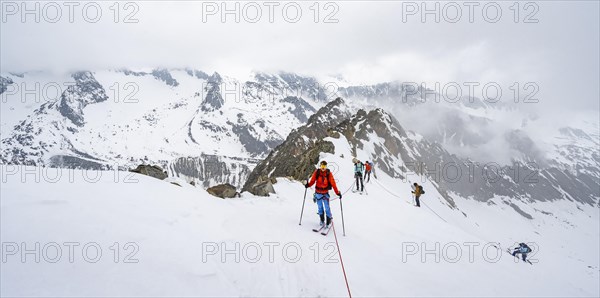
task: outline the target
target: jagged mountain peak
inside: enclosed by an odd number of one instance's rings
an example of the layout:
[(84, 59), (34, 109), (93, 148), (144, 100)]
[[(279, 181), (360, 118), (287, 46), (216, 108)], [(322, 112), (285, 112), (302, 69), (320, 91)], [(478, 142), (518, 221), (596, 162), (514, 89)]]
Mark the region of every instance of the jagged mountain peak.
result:
[(214, 72), (209, 78), (208, 76), (208, 82), (213, 83), (219, 84), (222, 83), (223, 79), (221, 76), (218, 72)]
[(307, 124), (293, 130), (287, 137), (285, 141), (278, 146), (268, 155), (266, 159), (259, 163), (256, 167), (250, 174), (244, 186), (243, 190), (262, 195), (268, 195), (269, 183), (273, 177), (286, 177), (290, 176), (299, 180), (305, 178), (319, 158), (320, 152), (329, 152), (333, 153), (333, 143), (322, 140), (330, 134), (330, 129), (351, 116), (351, 111), (342, 98), (338, 98), (328, 103), (309, 118)]

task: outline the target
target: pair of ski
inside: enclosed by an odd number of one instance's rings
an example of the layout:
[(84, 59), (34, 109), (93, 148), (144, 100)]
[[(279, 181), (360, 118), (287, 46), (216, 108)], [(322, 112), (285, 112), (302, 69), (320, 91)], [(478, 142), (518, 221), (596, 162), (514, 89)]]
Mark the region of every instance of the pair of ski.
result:
[[(510, 254), (511, 256), (512, 254), (512, 253), (509, 248), (508, 250), (507, 248), (506, 252)], [(533, 265), (533, 263), (532, 263), (528, 260), (525, 261), (531, 265)], [(518, 258), (516, 255), (512, 257), (517, 257)]]
[(327, 236), (329, 232), (331, 229), (332, 225), (329, 225), (329, 227), (326, 227), (324, 224), (317, 229), (312, 229), (313, 232), (320, 232), (321, 234), (322, 235)]

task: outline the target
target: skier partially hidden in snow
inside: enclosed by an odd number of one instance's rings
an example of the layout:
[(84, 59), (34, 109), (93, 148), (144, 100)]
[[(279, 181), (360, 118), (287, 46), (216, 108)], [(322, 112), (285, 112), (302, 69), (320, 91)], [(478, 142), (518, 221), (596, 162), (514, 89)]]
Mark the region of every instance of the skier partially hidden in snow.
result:
[(364, 191), (363, 177), (364, 165), (360, 160), (354, 159), (354, 168), (356, 184), (356, 191), (360, 191), (360, 192)]
[(519, 253), (523, 256), (522, 257), (523, 262), (526, 262), (527, 260), (527, 254), (531, 252), (532, 251), (530, 247), (526, 244), (524, 243), (520, 243), (518, 247), (514, 248), (512, 255), (515, 256)]
[(412, 186), (412, 194), (414, 195), (417, 208), (418, 207), (420, 207), (420, 199), (419, 201), (420, 196), (424, 193), (421, 185), (419, 185), (415, 182)]
[(365, 164), (365, 168), (364, 181), (365, 183), (370, 181), (370, 179), (372, 168), (372, 164), (368, 161), (366, 161)]
[(305, 184), (306, 189), (316, 183), (315, 188), (315, 193), (313, 199), (317, 204), (318, 208), (318, 212), (320, 219), (320, 224), (322, 227), (325, 223), (325, 214), (327, 219), (325, 228), (329, 228), (332, 218), (329, 202), (329, 190), (333, 188), (334, 192), (341, 200), (342, 195), (338, 189), (334, 179), (333, 175), (329, 169), (327, 169), (327, 161), (321, 161), (320, 165), (320, 169), (315, 170), (309, 182)]

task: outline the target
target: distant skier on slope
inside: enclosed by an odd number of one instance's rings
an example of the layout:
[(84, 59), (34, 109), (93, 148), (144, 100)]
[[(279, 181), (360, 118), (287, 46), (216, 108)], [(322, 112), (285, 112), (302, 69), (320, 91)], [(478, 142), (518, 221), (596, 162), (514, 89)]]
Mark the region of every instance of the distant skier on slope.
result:
[(417, 208), (418, 207), (420, 207), (420, 201), (419, 199), (422, 194), (424, 194), (423, 187), (415, 182), (411, 187), (412, 187), (412, 194), (414, 195)]
[[(329, 190), (333, 188), (334, 192), (341, 200), (342, 195), (338, 189), (334, 179), (333, 175), (329, 169), (327, 169), (327, 161), (321, 161), (320, 165), (320, 169), (315, 170), (309, 182), (305, 183), (305, 188), (311, 187), (312, 185), (316, 183), (315, 188), (315, 193), (313, 199), (313, 201), (317, 203), (320, 220), (320, 225), (322, 228), (325, 224), (325, 228), (329, 228), (332, 218), (329, 202)], [(325, 214), (327, 217), (325, 223)]]
[(516, 255), (520, 253), (522, 256), (523, 263), (527, 261), (527, 254), (531, 252), (532, 251), (530, 247), (526, 244), (524, 243), (520, 243), (518, 247), (514, 248), (512, 255), (515, 257)]
[(356, 191), (360, 191), (360, 192), (364, 191), (363, 177), (364, 165), (360, 160), (356, 159), (353, 160), (354, 164), (354, 168), (356, 184)]
[(364, 181), (365, 183), (370, 181), (370, 179), (372, 168), (372, 164), (368, 161), (365, 162), (365, 166)]

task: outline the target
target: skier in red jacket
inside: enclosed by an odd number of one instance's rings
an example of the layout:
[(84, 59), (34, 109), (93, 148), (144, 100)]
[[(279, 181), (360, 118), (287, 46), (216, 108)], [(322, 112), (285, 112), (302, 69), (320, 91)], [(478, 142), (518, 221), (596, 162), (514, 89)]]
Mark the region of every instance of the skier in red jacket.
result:
[(365, 171), (363, 180), (366, 182), (369, 182), (370, 180), (371, 173), (372, 169), (372, 164), (368, 161), (366, 161), (365, 164)]
[[(325, 224), (327, 229), (331, 223), (332, 216), (329, 204), (329, 190), (333, 188), (334, 192), (341, 200), (342, 195), (338, 189), (334, 179), (333, 175), (329, 169), (327, 169), (327, 162), (323, 160), (320, 164), (320, 168), (313, 173), (310, 181), (305, 184), (306, 189), (316, 183), (315, 188), (315, 193), (313, 199), (317, 204), (318, 208), (318, 213), (320, 217), (320, 225), (322, 226)], [(327, 221), (325, 222), (325, 214), (327, 217)]]

